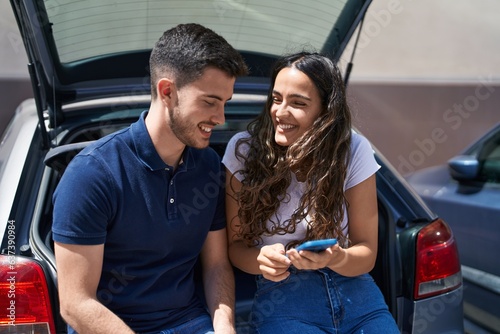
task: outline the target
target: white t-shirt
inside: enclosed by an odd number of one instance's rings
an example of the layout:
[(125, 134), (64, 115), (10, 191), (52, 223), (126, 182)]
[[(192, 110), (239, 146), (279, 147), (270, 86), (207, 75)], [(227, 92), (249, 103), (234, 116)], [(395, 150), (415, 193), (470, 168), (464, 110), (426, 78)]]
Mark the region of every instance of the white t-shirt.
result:
[[(348, 166), (346, 178), (344, 185), (344, 191), (355, 186), (365, 180), (376, 172), (380, 167), (375, 160), (372, 147), (366, 138), (359, 134), (352, 132), (351, 155)], [(299, 205), (300, 200), (305, 190), (305, 183), (297, 181), (295, 174), (292, 173), (292, 181), (286, 192), (288, 201), (282, 201), (273, 219), (276, 222), (283, 222), (290, 218)], [(238, 133), (232, 137), (227, 146), (222, 161), (226, 167), (238, 180), (242, 181), (243, 175), (235, 172), (244, 169), (244, 162), (239, 159), (235, 156), (235, 149), (237, 141), (241, 138), (249, 137), (248, 131)], [(285, 245), (291, 241), (304, 239), (306, 232), (306, 228), (309, 223), (308, 216), (297, 225), (295, 233), (282, 235), (261, 235), (263, 243), (258, 245), (260, 247), (277, 243), (281, 243)], [(344, 218), (342, 224), (343, 231), (346, 236), (348, 232), (347, 223), (347, 213), (344, 207)], [(247, 154), (248, 146), (240, 145), (240, 152), (243, 156)], [(268, 221), (268, 227), (272, 226), (272, 222)]]

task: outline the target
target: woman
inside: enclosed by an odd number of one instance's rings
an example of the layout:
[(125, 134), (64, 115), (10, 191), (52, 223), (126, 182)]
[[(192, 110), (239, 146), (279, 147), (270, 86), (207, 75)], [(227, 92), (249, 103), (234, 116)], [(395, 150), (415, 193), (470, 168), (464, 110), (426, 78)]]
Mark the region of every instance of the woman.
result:
[[(248, 273), (257, 275), (257, 290), (254, 301), (251, 321), (257, 333), (399, 333), (397, 326), (388, 310), (380, 291), (368, 273), (373, 267), (376, 259), (378, 222), (375, 174), (379, 167), (374, 158), (372, 149), (365, 138), (351, 132), (351, 119), (341, 75), (337, 67), (327, 58), (318, 54), (302, 52), (282, 58), (276, 63), (272, 74), (271, 87), (265, 108), (256, 120), (249, 125), (248, 131), (235, 135), (228, 145), (223, 161), (227, 169), (226, 208), (228, 227), (229, 255), (234, 266)], [(297, 251), (295, 247), (305, 241), (336, 237), (339, 243), (321, 252)]]

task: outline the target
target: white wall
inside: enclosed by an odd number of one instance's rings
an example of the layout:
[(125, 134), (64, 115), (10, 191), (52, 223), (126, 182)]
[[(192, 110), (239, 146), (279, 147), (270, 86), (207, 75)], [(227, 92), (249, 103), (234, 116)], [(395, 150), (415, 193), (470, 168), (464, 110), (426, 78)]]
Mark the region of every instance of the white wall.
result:
[[(500, 120), (500, 19), (500, 0), (374, 0), (366, 16), (362, 34), (356, 51), (349, 89), (350, 100), (356, 126), (379, 148), (400, 173), (406, 174), (425, 167), (443, 163), (460, 152)], [(354, 38), (343, 56), (344, 61), (350, 58)]]
[(26, 53), (24, 47), (17, 25), (15, 18), (12, 12), (10, 1), (2, 0), (0, 3), (0, 78), (3, 79), (5, 78), (28, 79), (28, 74), (26, 65), (27, 61)]
[[(495, 81), (500, 81), (500, 0), (374, 0), (367, 14), (356, 55), (352, 79), (356, 81), (439, 81), (444, 82), (477, 81), (479, 77), (490, 77)], [(345, 53), (344, 58), (351, 55)]]

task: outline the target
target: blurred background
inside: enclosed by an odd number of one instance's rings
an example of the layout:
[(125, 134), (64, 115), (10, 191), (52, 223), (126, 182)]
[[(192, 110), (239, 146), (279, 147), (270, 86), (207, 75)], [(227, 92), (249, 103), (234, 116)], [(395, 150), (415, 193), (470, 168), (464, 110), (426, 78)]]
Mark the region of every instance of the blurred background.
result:
[[(500, 120), (500, 37), (500, 24), (497, 17), (500, 12), (500, 2), (493, 0), (468, 1), (464, 0), (374, 0), (367, 14), (355, 54), (353, 70), (349, 88), (356, 125), (390, 161), (401, 174), (408, 174), (421, 168), (443, 163), (458, 153)], [(343, 58), (347, 59), (350, 55), (348, 48)]]
[[(356, 127), (382, 152), (401, 174), (409, 174), (421, 168), (446, 162), (500, 120), (500, 42), (500, 24), (497, 17), (500, 12), (500, 2), (495, 0), (374, 0), (367, 14), (355, 53), (354, 65), (348, 90)], [(25, 52), (9, 2), (0, 1), (0, 133), (4, 130), (17, 105), (24, 99), (32, 96), (26, 65), (27, 61)], [(353, 47), (351, 42), (342, 58), (342, 65), (350, 59)]]

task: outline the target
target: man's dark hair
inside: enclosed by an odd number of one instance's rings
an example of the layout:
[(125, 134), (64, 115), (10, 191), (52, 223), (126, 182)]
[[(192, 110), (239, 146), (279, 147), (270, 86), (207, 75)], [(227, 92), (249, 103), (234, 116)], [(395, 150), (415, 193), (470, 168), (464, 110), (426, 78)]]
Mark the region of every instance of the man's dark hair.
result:
[(159, 79), (167, 74), (173, 78), (177, 87), (181, 87), (196, 80), (203, 75), (203, 71), (208, 67), (215, 67), (225, 72), (229, 75), (233, 77), (243, 76), (248, 74), (248, 69), (240, 53), (236, 50), (221, 36), (210, 29), (199, 24), (191, 23), (189, 24), (180, 24), (164, 32), (153, 48), (150, 57), (151, 89), (152, 98), (153, 100), (157, 97), (156, 84)]

